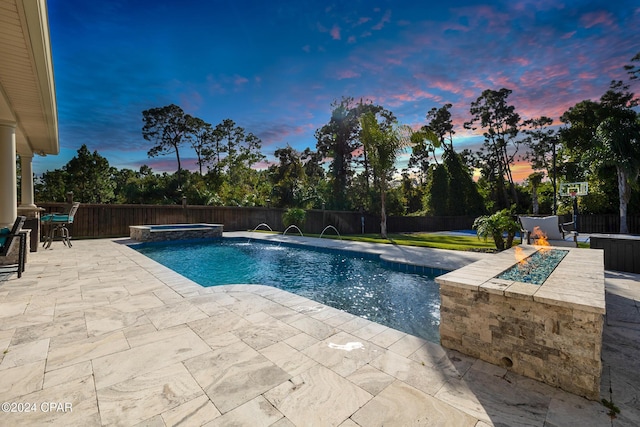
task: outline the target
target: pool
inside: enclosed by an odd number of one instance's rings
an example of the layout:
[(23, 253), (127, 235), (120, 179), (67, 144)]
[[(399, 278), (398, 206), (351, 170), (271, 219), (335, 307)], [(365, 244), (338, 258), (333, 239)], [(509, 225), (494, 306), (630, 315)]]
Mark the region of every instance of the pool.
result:
[(440, 305), (439, 288), (432, 276), (406, 273), (382, 267), (378, 255), (329, 250), (314, 250), (300, 246), (231, 239), (220, 239), (215, 241), (140, 244), (131, 246), (141, 253), (206, 287), (230, 284), (258, 284), (276, 287), (370, 320), (434, 342), (439, 342)]

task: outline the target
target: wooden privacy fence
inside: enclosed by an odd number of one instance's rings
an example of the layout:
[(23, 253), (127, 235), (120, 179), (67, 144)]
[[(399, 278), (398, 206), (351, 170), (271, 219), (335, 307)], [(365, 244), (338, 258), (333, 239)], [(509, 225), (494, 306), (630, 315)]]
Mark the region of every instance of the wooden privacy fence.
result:
[[(619, 215), (613, 214), (587, 214), (578, 216), (579, 232), (586, 233), (619, 233), (620, 218)], [(627, 216), (627, 223), (630, 234), (640, 234), (640, 215), (636, 214)], [(565, 215), (564, 217), (566, 221), (572, 221), (572, 215)]]
[[(75, 238), (128, 237), (130, 225), (188, 223), (223, 223), (225, 231), (251, 230), (262, 223), (266, 223), (274, 230), (281, 231), (285, 229), (281, 218), (286, 209), (258, 207), (221, 207), (188, 205), (184, 207), (179, 205), (129, 205), (81, 204), (73, 224), (72, 233)], [(380, 231), (379, 220), (377, 216), (355, 212), (319, 210), (309, 210), (306, 214), (306, 221), (301, 227), (304, 233), (320, 234), (326, 226), (331, 225), (337, 228), (341, 234), (361, 234), (363, 216), (365, 233), (376, 233)], [(388, 233), (425, 231), (426, 232), (470, 229), (475, 218), (467, 216), (426, 217), (390, 216), (387, 221)], [(615, 215), (580, 215), (580, 233), (616, 233), (619, 229), (619, 218)], [(640, 234), (640, 215), (631, 215), (629, 219), (629, 231), (634, 234)], [(47, 212), (62, 212), (67, 204), (61, 203), (39, 203), (40, 207), (45, 208)], [(570, 221), (571, 216), (565, 216), (566, 221)]]
[[(72, 234), (76, 238), (122, 237), (129, 236), (129, 226), (136, 225), (189, 223), (214, 223), (223, 224), (226, 231), (252, 230), (261, 223), (265, 223), (274, 230), (283, 231), (285, 228), (281, 218), (286, 209), (258, 207), (219, 207), (205, 206), (127, 205), (81, 204), (74, 220)], [(333, 225), (343, 234), (361, 233), (361, 215), (357, 212), (310, 210), (306, 214), (305, 224), (299, 226), (304, 232), (320, 234), (326, 225)], [(63, 212), (66, 206), (64, 203), (39, 203), (40, 207), (45, 208), (47, 212)], [(365, 215), (365, 232), (372, 233), (380, 230), (373, 216)]]

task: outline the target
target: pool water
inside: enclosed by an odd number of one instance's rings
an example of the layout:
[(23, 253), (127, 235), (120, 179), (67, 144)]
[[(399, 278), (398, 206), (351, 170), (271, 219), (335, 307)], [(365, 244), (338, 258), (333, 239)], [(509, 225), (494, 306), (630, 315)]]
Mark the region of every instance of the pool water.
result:
[(370, 320), (434, 342), (439, 342), (440, 301), (439, 288), (431, 276), (406, 273), (383, 268), (376, 256), (313, 250), (297, 246), (279, 245), (253, 241), (248, 242), (229, 239), (222, 239), (211, 242), (168, 243), (133, 246), (136, 250), (205, 287), (230, 284), (258, 284), (276, 287)]

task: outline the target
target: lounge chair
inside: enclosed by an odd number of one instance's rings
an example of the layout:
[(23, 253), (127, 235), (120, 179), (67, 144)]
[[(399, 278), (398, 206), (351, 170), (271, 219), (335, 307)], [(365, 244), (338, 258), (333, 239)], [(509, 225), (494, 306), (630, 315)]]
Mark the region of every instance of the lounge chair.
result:
[[(521, 242), (524, 242), (525, 236), (528, 245), (533, 240), (535, 241), (543, 237), (553, 246), (578, 246), (577, 239), (578, 233), (568, 227), (573, 228), (574, 222), (561, 223), (557, 215), (542, 217), (519, 216), (518, 220), (521, 226)], [(571, 236), (573, 241), (565, 239), (569, 236)]]
[(20, 279), (25, 269), (26, 245), (26, 233), (21, 232), (23, 226), (26, 220), (26, 216), (18, 216), (15, 221), (11, 229), (7, 228), (0, 229), (0, 258), (4, 257), (5, 259), (9, 256), (12, 247), (17, 237), (19, 245), (17, 263), (0, 264), (0, 272), (4, 273), (15, 268)]
[(80, 204), (79, 202), (75, 202), (68, 213), (64, 214), (56, 213), (44, 215), (41, 219), (41, 222), (48, 227), (49, 234), (44, 236), (43, 247), (46, 249), (50, 247), (56, 234), (59, 233), (64, 244), (69, 247), (72, 247), (70, 234), (67, 226), (73, 223), (75, 215), (78, 209)]

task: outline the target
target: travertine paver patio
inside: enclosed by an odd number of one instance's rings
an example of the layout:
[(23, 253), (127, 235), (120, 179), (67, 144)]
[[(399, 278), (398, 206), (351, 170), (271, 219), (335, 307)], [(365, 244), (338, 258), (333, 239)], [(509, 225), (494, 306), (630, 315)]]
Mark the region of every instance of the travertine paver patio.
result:
[[(23, 412), (0, 412), (0, 425), (167, 425), (325, 426), (430, 425), (474, 426), (499, 425), (604, 425), (640, 425), (640, 363), (637, 356), (640, 347), (639, 276), (607, 273), (607, 324), (604, 331), (602, 397), (609, 399), (610, 384), (614, 403), (622, 410), (619, 418), (611, 421), (603, 404), (580, 398), (420, 339), (275, 288), (251, 285), (204, 288), (169, 270), (120, 243), (109, 240), (76, 241), (71, 249), (54, 244), (53, 249), (32, 254), (23, 278), (0, 276), (0, 402), (15, 402), (12, 408)], [(387, 247), (379, 249), (392, 258), (404, 255), (429, 263), (429, 257), (443, 265), (470, 262), (466, 253), (457, 258), (447, 252)]]

